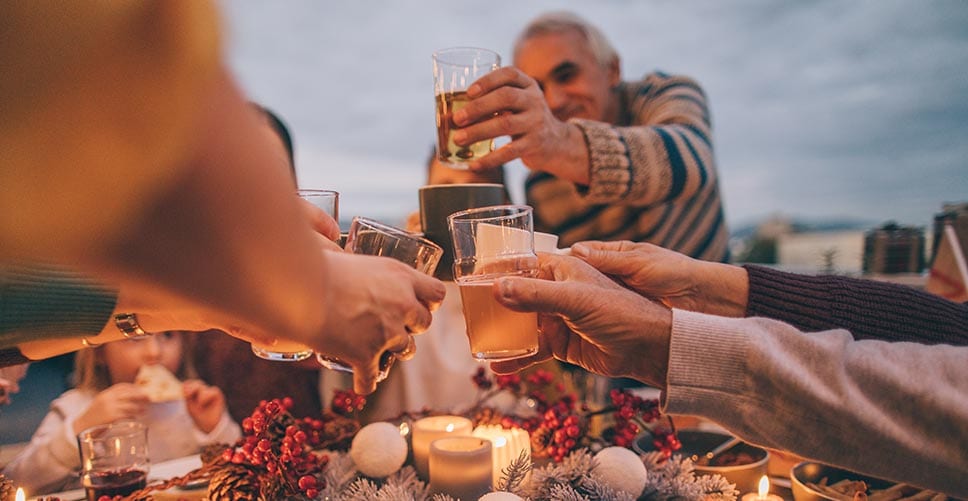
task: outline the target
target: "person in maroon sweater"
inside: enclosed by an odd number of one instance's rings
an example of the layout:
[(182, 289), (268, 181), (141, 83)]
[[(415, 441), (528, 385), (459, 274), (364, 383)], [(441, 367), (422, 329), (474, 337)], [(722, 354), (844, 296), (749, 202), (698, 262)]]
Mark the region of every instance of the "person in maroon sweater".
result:
[(667, 306), (728, 317), (765, 317), (783, 321), (805, 332), (842, 328), (850, 331), (856, 340), (868, 339), (915, 342), (926, 344), (968, 345), (968, 304), (954, 302), (908, 286), (850, 277), (827, 275), (813, 276), (791, 273), (756, 265), (739, 266), (702, 261), (650, 244), (624, 242), (583, 242), (572, 247), (572, 254), (583, 259), (599, 270), (622, 281), (648, 296), (661, 299)]

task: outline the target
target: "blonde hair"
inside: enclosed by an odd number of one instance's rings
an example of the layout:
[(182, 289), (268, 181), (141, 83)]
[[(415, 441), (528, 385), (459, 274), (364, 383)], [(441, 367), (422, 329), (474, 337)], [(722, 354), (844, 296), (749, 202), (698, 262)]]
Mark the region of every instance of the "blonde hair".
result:
[[(77, 383), (76, 388), (96, 393), (104, 390), (113, 385), (103, 354), (104, 349), (103, 345), (96, 347), (82, 349), (75, 354), (75, 376)], [(185, 331), (168, 331), (179, 336), (181, 341), (181, 357), (179, 366), (175, 374), (180, 380), (195, 378), (197, 374), (194, 364), (194, 347), (196, 333)]]
[(529, 39), (535, 36), (573, 31), (582, 35), (588, 43), (590, 49), (598, 62), (602, 66), (607, 66), (613, 63), (618, 57), (618, 53), (600, 30), (583, 18), (571, 12), (565, 11), (555, 11), (543, 14), (532, 20), (518, 36), (513, 46), (513, 52), (516, 56), (522, 44)]

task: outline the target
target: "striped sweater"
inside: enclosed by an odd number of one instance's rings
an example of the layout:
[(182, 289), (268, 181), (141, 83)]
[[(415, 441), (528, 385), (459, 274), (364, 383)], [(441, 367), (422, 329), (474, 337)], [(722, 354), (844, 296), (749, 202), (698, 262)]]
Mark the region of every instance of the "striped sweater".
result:
[(590, 186), (578, 186), (544, 172), (531, 172), (526, 183), (526, 199), (535, 211), (535, 230), (558, 234), (562, 247), (584, 240), (628, 240), (653, 243), (704, 260), (727, 261), (728, 233), (720, 197), (713, 153), (710, 118), (704, 93), (697, 83), (685, 77), (653, 73), (638, 82), (621, 84), (619, 89), (622, 111), (618, 124), (612, 124), (582, 119), (571, 119), (581, 129), (589, 148)]

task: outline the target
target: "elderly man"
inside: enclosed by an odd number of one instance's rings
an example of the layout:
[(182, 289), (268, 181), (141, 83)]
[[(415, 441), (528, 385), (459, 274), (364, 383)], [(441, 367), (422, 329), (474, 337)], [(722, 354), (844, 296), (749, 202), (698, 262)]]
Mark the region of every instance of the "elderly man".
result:
[(473, 100), (452, 118), (460, 130), (453, 136), (458, 145), (508, 135), (513, 141), (468, 165), (473, 172), (487, 171), (519, 157), (531, 171), (526, 186), (527, 202), (535, 208), (535, 229), (558, 234), (564, 247), (581, 240), (626, 240), (650, 242), (703, 260), (726, 261), (728, 239), (713, 156), (710, 117), (703, 91), (692, 79), (655, 72), (636, 82), (622, 82), (618, 54), (599, 30), (571, 13), (548, 13), (529, 23), (514, 45), (514, 67), (501, 68), (479, 79), (468, 91)]

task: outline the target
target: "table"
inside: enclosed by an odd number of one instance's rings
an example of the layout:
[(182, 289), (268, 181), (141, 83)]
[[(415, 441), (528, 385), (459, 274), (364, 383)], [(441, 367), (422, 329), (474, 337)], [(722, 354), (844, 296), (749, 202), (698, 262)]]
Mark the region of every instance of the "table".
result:
[[(148, 484), (161, 480), (166, 480), (183, 475), (202, 466), (201, 457), (197, 455), (188, 456), (157, 463), (151, 465), (148, 476)], [(201, 501), (206, 498), (207, 490), (206, 485), (193, 489), (173, 488), (162, 491), (157, 491), (153, 493), (156, 500), (160, 501), (173, 500)], [(41, 497), (56, 497), (64, 501), (82, 501), (86, 500), (85, 490), (82, 488), (45, 495)], [(38, 497), (30, 499), (37, 501)]]

